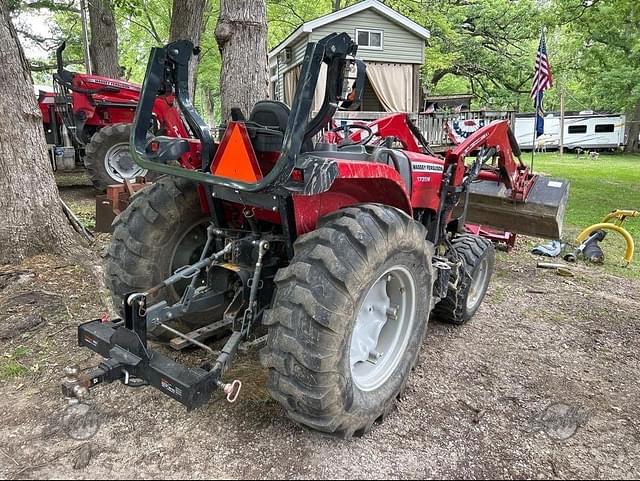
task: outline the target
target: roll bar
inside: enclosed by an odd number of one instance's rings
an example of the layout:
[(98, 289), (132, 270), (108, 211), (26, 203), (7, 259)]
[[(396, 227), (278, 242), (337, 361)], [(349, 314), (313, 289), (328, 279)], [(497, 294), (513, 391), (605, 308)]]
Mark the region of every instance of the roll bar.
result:
[[(357, 46), (346, 33), (332, 34), (317, 42), (307, 45), (301, 73), (284, 137), (281, 154), (274, 168), (261, 180), (256, 183), (247, 183), (207, 173), (214, 153), (214, 143), (210, 129), (193, 107), (188, 91), (188, 65), (195, 46), (189, 41), (183, 40), (152, 49), (131, 136), (131, 150), (134, 159), (142, 168), (167, 174), (188, 178), (195, 181), (247, 192), (257, 192), (284, 187), (294, 169), (304, 141), (313, 137), (329, 122), (339, 107), (338, 101), (345, 99), (342, 95), (346, 78), (344, 71), (349, 57), (356, 54)], [(147, 133), (152, 121), (153, 105), (157, 96), (174, 91), (181, 111), (194, 136), (201, 141), (202, 171), (189, 170), (160, 163), (147, 150)], [(324, 101), (317, 115), (309, 121), (311, 110), (322, 62), (327, 64), (327, 77)], [(364, 82), (364, 64), (358, 60), (358, 77), (355, 82), (356, 98), (353, 103), (357, 106), (361, 99)]]

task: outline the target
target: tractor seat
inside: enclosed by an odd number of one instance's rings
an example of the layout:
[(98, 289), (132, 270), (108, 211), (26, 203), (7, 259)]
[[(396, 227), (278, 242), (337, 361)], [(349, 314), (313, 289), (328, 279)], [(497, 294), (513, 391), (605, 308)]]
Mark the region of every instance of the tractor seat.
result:
[[(284, 135), (286, 131), (290, 114), (290, 110), (288, 106), (282, 102), (269, 100), (263, 100), (255, 104), (249, 118), (249, 123), (257, 124), (263, 127), (280, 132), (282, 135), (275, 139), (276, 136), (263, 131), (258, 132), (252, 140), (256, 152), (269, 151), (281, 151)], [(310, 140), (303, 143), (301, 152), (308, 152), (313, 150), (313, 144)], [(262, 137), (269, 137), (266, 142)], [(251, 125), (247, 126), (251, 131)], [(268, 145), (268, 149), (263, 147)]]

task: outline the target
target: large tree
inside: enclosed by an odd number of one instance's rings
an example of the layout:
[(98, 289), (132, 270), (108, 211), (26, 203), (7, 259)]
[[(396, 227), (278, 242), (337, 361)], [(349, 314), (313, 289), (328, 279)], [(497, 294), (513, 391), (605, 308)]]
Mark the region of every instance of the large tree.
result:
[(112, 78), (119, 78), (121, 74), (118, 58), (118, 37), (114, 15), (113, 6), (111, 0), (88, 0), (88, 5), (91, 33), (90, 51), (93, 70), (94, 74)]
[(7, 0), (0, 0), (0, 61), (2, 65), (0, 72), (0, 83), (3, 87), (3, 93), (0, 97), (0, 150), (0, 210), (2, 217), (0, 224), (0, 263), (12, 263), (39, 252), (68, 252), (76, 248), (74, 235), (64, 215), (48, 157), (40, 112), (37, 106), (28, 65), (9, 15)]
[[(173, 5), (170, 30), (170, 41), (183, 40), (190, 40), (195, 46), (199, 46), (202, 31), (204, 23), (204, 15), (207, 4), (207, 0), (174, 0)], [(189, 65), (189, 91), (193, 97), (195, 93), (195, 88), (198, 66), (198, 56), (193, 56)]]
[[(586, 94), (585, 101), (589, 103), (588, 107), (605, 110), (619, 110), (627, 113), (628, 130), (626, 152), (640, 152), (640, 144), (638, 140), (640, 133), (640, 36), (639, 32), (640, 18), (640, 3), (636, 0), (618, 0), (614, 1), (594, 0), (579, 2), (568, 0), (557, 0), (557, 17), (565, 27), (562, 33), (566, 44), (570, 40), (573, 47), (571, 67), (574, 71), (566, 73), (578, 81), (576, 86)], [(577, 92), (570, 92), (574, 97)]]
[(215, 34), (222, 57), (222, 66), (220, 80), (220, 88), (222, 120), (226, 120), (232, 107), (239, 107), (247, 114), (256, 102), (267, 97), (268, 87), (267, 44), (267, 25), (265, 0), (221, 0), (219, 17)]

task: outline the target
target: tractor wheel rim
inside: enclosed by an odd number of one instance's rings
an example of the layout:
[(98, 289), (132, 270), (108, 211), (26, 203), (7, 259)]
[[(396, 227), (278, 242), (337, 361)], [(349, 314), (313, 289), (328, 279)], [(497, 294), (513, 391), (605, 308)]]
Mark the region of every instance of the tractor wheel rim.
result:
[[(197, 222), (187, 229), (184, 232), (176, 244), (171, 256), (170, 263), (170, 275), (176, 272), (179, 268), (193, 264), (199, 260), (207, 238), (207, 234), (206, 229), (209, 221), (203, 220)], [(180, 297), (192, 280), (189, 278), (180, 281), (171, 287), (176, 297)], [(201, 277), (198, 287), (206, 283)]]
[(415, 280), (409, 270), (403, 266), (396, 266), (389, 269), (377, 279), (364, 298), (356, 318), (350, 346), (350, 363), (352, 379), (359, 390), (367, 392), (376, 390), (386, 382), (395, 371), (403, 358), (410, 340), (415, 321), (417, 292)]
[(472, 311), (477, 307), (483, 297), (489, 273), (488, 262), (486, 256), (481, 262), (473, 275), (466, 303), (467, 307), (467, 310)]
[(129, 143), (124, 142), (113, 145), (107, 152), (104, 159), (105, 170), (111, 179), (118, 183), (123, 183), (125, 179), (133, 179), (138, 176), (145, 176), (147, 171), (136, 164), (131, 155)]

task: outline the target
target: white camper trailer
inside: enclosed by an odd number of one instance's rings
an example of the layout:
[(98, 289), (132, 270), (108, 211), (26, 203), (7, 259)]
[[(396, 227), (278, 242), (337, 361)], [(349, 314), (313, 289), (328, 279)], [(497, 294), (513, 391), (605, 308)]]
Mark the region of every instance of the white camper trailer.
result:
[[(564, 148), (569, 149), (581, 149), (588, 150), (613, 149), (623, 146), (625, 142), (625, 114), (598, 114), (588, 111), (577, 114), (566, 114), (564, 121)], [(536, 147), (540, 149), (558, 149), (560, 145), (560, 117), (558, 113), (548, 113), (544, 120), (544, 135), (539, 137), (536, 141)], [(516, 116), (515, 127), (515, 134), (521, 148), (532, 150), (533, 140), (534, 114), (521, 114)]]

